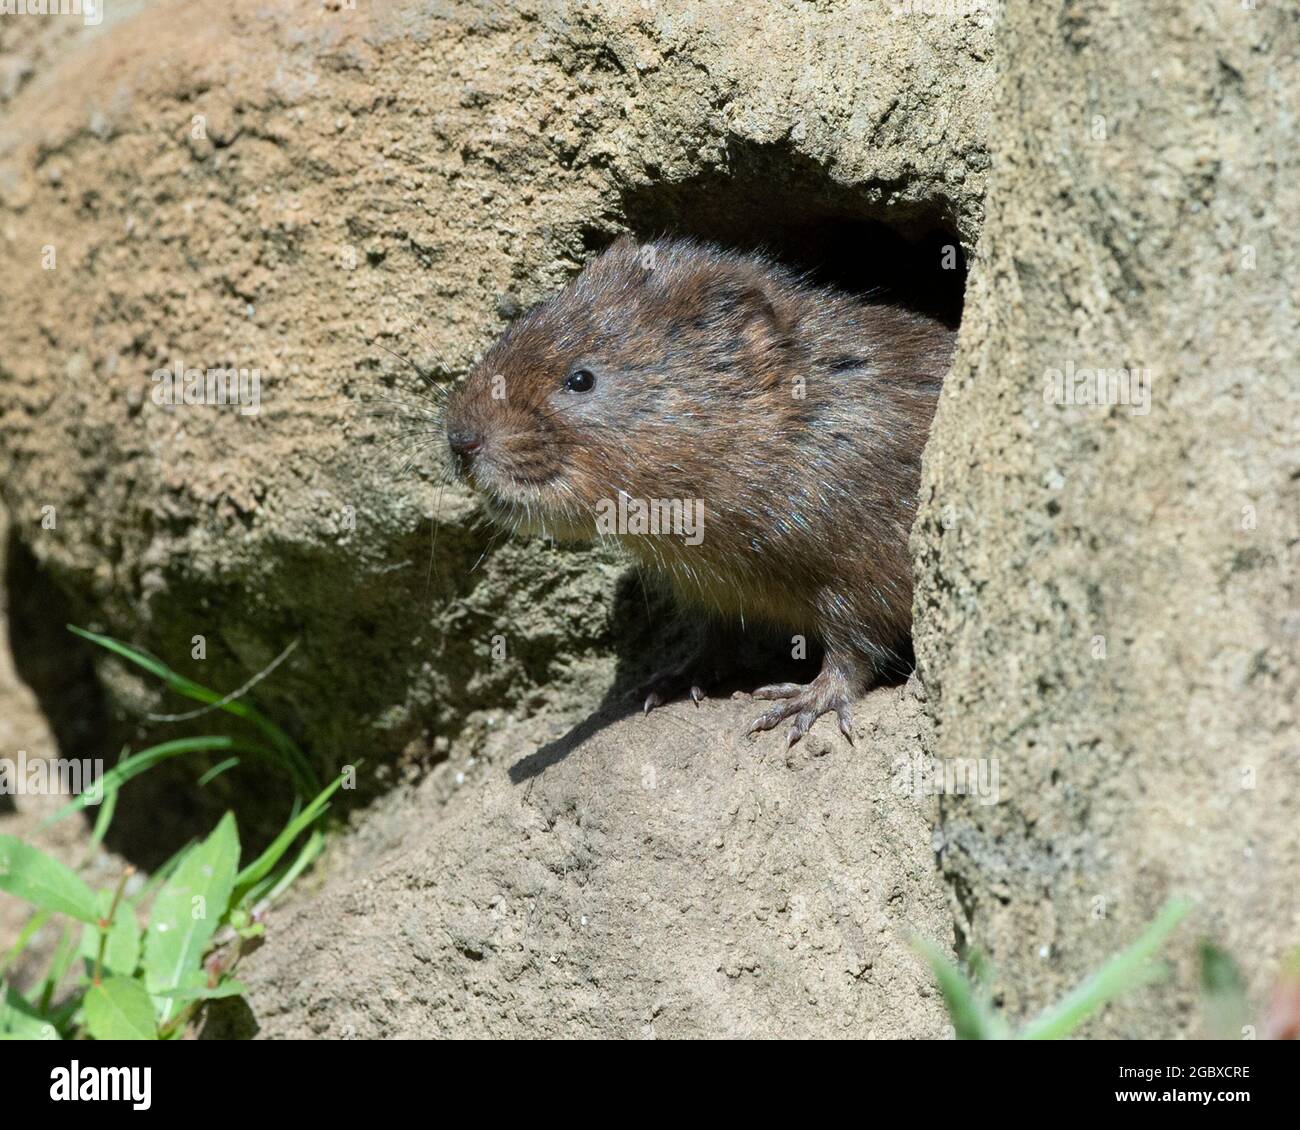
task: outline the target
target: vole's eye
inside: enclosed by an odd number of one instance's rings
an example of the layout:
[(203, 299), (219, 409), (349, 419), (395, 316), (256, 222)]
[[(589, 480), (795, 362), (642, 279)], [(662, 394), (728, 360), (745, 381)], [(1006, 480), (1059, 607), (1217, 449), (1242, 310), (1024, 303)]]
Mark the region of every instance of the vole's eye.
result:
[(574, 392), (586, 392), (592, 390), (595, 384), (595, 376), (589, 369), (576, 369), (570, 373), (565, 382), (566, 390)]

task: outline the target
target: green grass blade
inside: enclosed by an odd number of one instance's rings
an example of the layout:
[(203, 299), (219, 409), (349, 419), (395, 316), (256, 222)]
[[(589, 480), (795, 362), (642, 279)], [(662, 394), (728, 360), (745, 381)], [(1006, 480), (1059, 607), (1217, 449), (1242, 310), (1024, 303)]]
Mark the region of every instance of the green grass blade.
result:
[(324, 850), (326, 836), (318, 829), (314, 829), (290, 865), (279, 873), (269, 875), (247, 890), (241, 902), (251, 908), (264, 900), (268, 902), (275, 902), (311, 863), (315, 861)]
[[(150, 747), (128, 757), (106, 772), (96, 786), (96, 795), (107, 797), (110, 792), (121, 788), (124, 784), (161, 761), (187, 753), (224, 750), (244, 752), (275, 759), (274, 753), (261, 746), (250, 745), (229, 737), (217, 735), (207, 735), (197, 737), (176, 739)], [(86, 807), (90, 797), (83, 793), (43, 820), (39, 826), (42, 830)]]
[(42, 1014), (48, 1014), (55, 993), (65, 978), (75, 959), (83, 926), (79, 924), (69, 924), (62, 932), (44, 979), (31, 996)]
[(199, 787), (204, 787), (228, 771), (240, 765), (240, 758), (232, 757), (224, 760), (201, 775), (197, 783)]
[(319, 788), (319, 779), (307, 760), (290, 737), (278, 726), (254, 707), (238, 699), (222, 703), (223, 696), (174, 671), (161, 661), (122, 641), (69, 624), (68, 629), (75, 634), (131, 662), (158, 678), (177, 693), (206, 705), (221, 704), (219, 709), (249, 722), (257, 727), (283, 757), (299, 791), (309, 796)]
[[(101, 800), (91, 836), (84, 858), (88, 861), (99, 848), (107, 834), (115, 814), (120, 786), (116, 784), (106, 785), (102, 779), (96, 787)], [(126, 754), (125, 748), (119, 756), (119, 763)]]
[(0, 1040), (27, 1040), (60, 1039), (57, 1030), (48, 1019), (39, 1013), (18, 993), (6, 983), (0, 981)]
[(1219, 1040), (1242, 1039), (1243, 1030), (1250, 1024), (1251, 1009), (1245, 976), (1229, 954), (1206, 939), (1201, 943), (1198, 954), (1202, 1001), (1208, 1037)]
[(958, 1039), (969, 1040), (1005, 1039), (1007, 1034), (1004, 1024), (993, 1012), (974, 987), (951, 960), (933, 943), (926, 938), (913, 938), (913, 946), (928, 962), (939, 986)]
[(236, 880), (235, 893), (231, 900), (231, 906), (240, 906), (244, 904), (250, 891), (274, 869), (299, 834), (322, 815), (328, 806), (329, 799), (343, 782), (345, 776), (341, 774), (318, 794), (282, 831), (257, 859), (240, 873)]
[(45, 923), (49, 917), (49, 911), (39, 911), (30, 918), (19, 933), (14, 942), (0, 959), (0, 978), (10, 966), (25, 949), (35, 934)]
[(1068, 1035), (1089, 1016), (1118, 995), (1158, 978), (1164, 971), (1150, 964), (1151, 958), (1190, 910), (1191, 904), (1182, 900), (1173, 900), (1166, 905), (1157, 918), (1131, 946), (1116, 955), (1063, 999), (1025, 1027), (1018, 1039), (1059, 1039)]

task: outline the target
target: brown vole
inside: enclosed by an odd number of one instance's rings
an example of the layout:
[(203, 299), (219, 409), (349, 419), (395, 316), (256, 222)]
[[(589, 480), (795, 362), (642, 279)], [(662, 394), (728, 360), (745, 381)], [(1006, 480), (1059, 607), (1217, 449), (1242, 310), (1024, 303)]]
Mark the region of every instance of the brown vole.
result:
[(492, 518), (514, 530), (585, 541), (615, 535), (645, 566), (666, 578), (682, 599), (730, 618), (763, 621), (822, 641), (825, 661), (813, 683), (763, 687), (754, 696), (780, 701), (755, 721), (751, 733), (793, 717), (788, 743), (798, 742), (818, 716), (832, 710), (851, 741), (849, 703), (883, 670), (896, 667), (910, 631), (912, 584), (907, 540), (916, 509), (922, 450), (953, 347), (954, 332), (940, 323), (896, 306), (871, 304), (810, 283), (763, 258), (678, 239), (639, 244), (625, 236), (588, 264), (573, 282), (514, 322), (448, 400), (447, 439), (456, 471), (482, 493)]

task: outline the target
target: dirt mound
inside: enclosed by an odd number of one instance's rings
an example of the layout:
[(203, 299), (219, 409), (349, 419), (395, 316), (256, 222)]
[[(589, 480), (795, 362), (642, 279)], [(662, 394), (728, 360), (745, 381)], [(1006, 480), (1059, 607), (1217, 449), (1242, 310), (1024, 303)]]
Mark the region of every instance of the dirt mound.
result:
[(948, 1023), (927, 967), (908, 945), (913, 933), (950, 945), (951, 919), (929, 841), (934, 800), (901, 792), (899, 752), (920, 753), (927, 725), (919, 704), (902, 687), (874, 692), (858, 709), (858, 748), (850, 748), (827, 723), (787, 755), (782, 736), (739, 737), (762, 703), (728, 700), (675, 706), (619, 720), (606, 712), (539, 747), (525, 723), (494, 735), (481, 759), (442, 766), (415, 794), (386, 801), (333, 863), (323, 889), (269, 922), (270, 941), (241, 967), (255, 1015), (229, 1010), (215, 1017), (208, 1035), (255, 1030), (263, 1037), (594, 1036), (641, 1037), (941, 1037)]

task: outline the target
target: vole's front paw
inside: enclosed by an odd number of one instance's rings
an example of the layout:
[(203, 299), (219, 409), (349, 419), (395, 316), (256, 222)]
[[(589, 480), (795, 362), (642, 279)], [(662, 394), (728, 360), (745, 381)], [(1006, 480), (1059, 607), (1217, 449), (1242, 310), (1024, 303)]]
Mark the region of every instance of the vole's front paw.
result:
[(692, 659), (677, 666), (661, 671), (633, 692), (633, 698), (643, 701), (643, 711), (647, 714), (653, 709), (668, 702), (688, 694), (692, 701), (697, 705), (707, 697), (706, 689), (715, 683), (718, 677), (716, 673), (702, 666), (698, 660)]
[(835, 712), (841, 733), (853, 744), (852, 720), (849, 708), (851, 700), (846, 680), (836, 672), (823, 670), (810, 684), (783, 683), (762, 687), (753, 692), (753, 697), (771, 700), (787, 700), (773, 707), (757, 718), (749, 730), (749, 734), (772, 729), (785, 719), (795, 717), (787, 734), (788, 749), (805, 736), (815, 720), (825, 713)]

